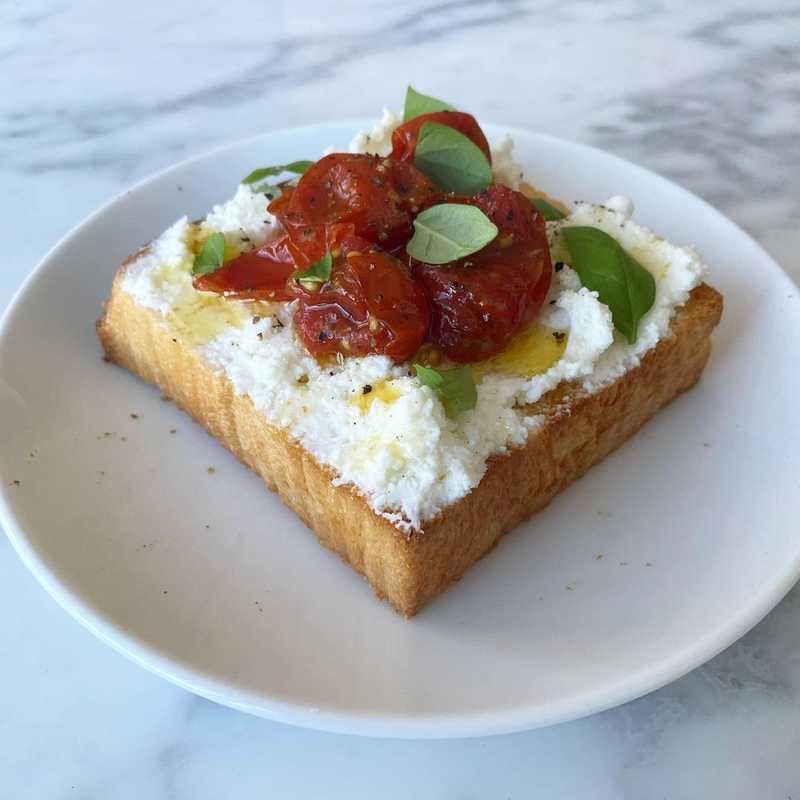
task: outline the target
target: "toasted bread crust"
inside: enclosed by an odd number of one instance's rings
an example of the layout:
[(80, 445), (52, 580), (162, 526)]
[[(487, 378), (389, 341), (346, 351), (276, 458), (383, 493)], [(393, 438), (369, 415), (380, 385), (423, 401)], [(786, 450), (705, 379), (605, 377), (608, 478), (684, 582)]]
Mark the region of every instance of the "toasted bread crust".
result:
[(529, 409), (532, 413), (543, 414), (546, 422), (523, 446), (490, 460), (486, 474), (475, 489), (425, 525), (423, 530), (408, 535), (374, 512), (354, 487), (333, 485), (334, 470), (319, 463), (285, 431), (270, 424), (248, 396), (237, 395), (227, 377), (174, 337), (157, 312), (140, 306), (121, 287), (125, 263), (116, 276), (108, 303), (96, 328), (107, 358), (155, 385), (249, 467), (312, 529), (321, 543), (339, 555), (367, 579), (377, 595), (388, 600), (398, 612), (411, 617), (491, 549), (503, 535), (539, 509), (628, 438), (660, 408), (698, 381), (711, 350), (710, 336), (722, 313), (722, 297), (705, 283), (695, 289), (673, 318), (672, 333), (643, 358), (641, 365), (594, 395), (583, 396), (560, 386)]

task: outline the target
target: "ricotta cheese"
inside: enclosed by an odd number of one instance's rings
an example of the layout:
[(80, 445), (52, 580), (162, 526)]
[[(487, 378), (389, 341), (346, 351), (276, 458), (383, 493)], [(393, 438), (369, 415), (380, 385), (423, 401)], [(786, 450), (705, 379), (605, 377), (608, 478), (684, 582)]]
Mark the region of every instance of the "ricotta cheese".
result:
[(491, 148), (493, 176), (496, 182), (506, 185), (518, 191), (524, 172), (520, 164), (514, 160), (514, 145), (512, 137), (506, 135), (497, 146)]
[[(616, 196), (600, 206), (579, 201), (570, 216), (553, 228), (575, 225), (597, 227), (614, 238), (655, 277), (656, 293), (654, 304), (640, 322), (636, 341), (631, 345), (619, 331), (613, 331), (613, 342), (604, 350), (583, 382), (584, 389), (589, 392), (595, 392), (639, 364), (643, 355), (658, 344), (659, 340), (669, 334), (671, 319), (675, 309), (686, 302), (692, 289), (701, 283), (707, 272), (707, 266), (697, 251), (690, 247), (673, 245), (644, 226), (630, 220), (634, 206), (628, 198)], [(554, 260), (561, 258), (568, 262), (568, 254), (562, 242), (551, 242), (551, 250)]]
[(388, 109), (384, 107), (381, 119), (369, 132), (358, 132), (351, 141), (349, 147), (349, 152), (359, 154), (370, 154), (384, 156), (388, 156), (392, 149), (391, 137), (393, 133), (402, 123), (402, 119)]
[[(554, 260), (566, 264), (558, 271), (538, 324), (549, 330), (568, 333), (564, 351), (548, 369), (530, 377), (481, 370), (475, 409), (449, 419), (434, 393), (409, 372), (409, 365), (396, 365), (385, 356), (343, 359), (332, 365), (321, 365), (305, 351), (293, 331), (294, 303), (252, 304), (194, 291), (191, 281), (191, 267), (198, 236), (219, 230), (233, 246), (255, 246), (275, 235), (281, 227), (266, 211), (266, 197), (242, 185), (231, 200), (213, 208), (198, 232), (182, 217), (128, 267), (121, 286), (136, 302), (159, 313), (171, 330), (227, 376), (238, 393), (248, 395), (270, 423), (286, 430), (319, 461), (335, 469), (338, 484), (353, 484), (374, 510), (405, 531), (424, 529), (425, 522), (468, 493), (483, 478), (489, 457), (523, 444), (543, 422), (526, 408), (564, 381), (575, 381), (579, 391), (593, 393), (639, 363), (641, 357), (669, 332), (670, 317), (704, 275), (706, 267), (694, 249), (674, 246), (631, 220), (632, 206), (627, 198), (613, 198), (603, 205), (578, 203), (569, 217), (547, 225)], [(657, 287), (655, 305), (641, 321), (637, 340), (632, 346), (614, 330), (609, 309), (589, 289), (582, 287), (560, 240), (559, 229), (571, 225), (593, 225), (613, 236), (654, 275)], [(352, 140), (351, 152), (386, 152), (399, 118), (387, 111), (375, 129)], [(510, 140), (499, 145), (496, 165), (509, 185), (521, 177)], [(368, 404), (362, 401), (365, 385), (383, 387)]]

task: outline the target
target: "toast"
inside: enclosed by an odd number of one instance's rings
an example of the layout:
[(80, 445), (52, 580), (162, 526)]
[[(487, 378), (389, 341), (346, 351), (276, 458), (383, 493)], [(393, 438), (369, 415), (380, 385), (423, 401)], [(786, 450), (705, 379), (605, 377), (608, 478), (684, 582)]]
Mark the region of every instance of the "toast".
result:
[(338, 483), (336, 471), (319, 461), (285, 429), (272, 424), (247, 394), (238, 393), (228, 376), (170, 331), (157, 311), (138, 304), (121, 286), (131, 258), (119, 268), (103, 315), (96, 326), (107, 360), (124, 367), (161, 390), (262, 479), (315, 533), (320, 542), (366, 578), (377, 595), (388, 600), (399, 613), (409, 617), (464, 574), (469, 567), (492, 549), (502, 536), (538, 510), (637, 431), (655, 412), (698, 381), (711, 351), (710, 335), (722, 316), (722, 297), (707, 284), (697, 285), (671, 318), (670, 332), (642, 357), (640, 363), (604, 387), (589, 394), (576, 383), (562, 383), (525, 409), (543, 420), (522, 445), (490, 458), (484, 476), (470, 492), (415, 529), (402, 528), (374, 510), (354, 485)]

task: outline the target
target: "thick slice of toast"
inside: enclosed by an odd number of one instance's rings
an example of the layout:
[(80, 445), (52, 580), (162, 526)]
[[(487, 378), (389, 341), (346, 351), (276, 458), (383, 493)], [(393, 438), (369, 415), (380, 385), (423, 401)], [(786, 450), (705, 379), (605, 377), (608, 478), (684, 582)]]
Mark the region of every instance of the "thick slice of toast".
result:
[(248, 396), (236, 395), (230, 380), (173, 335), (157, 312), (140, 306), (121, 289), (125, 263), (116, 275), (111, 295), (97, 329), (107, 358), (157, 386), (260, 477), (306, 522), (323, 545), (337, 553), (368, 580), (377, 595), (388, 600), (401, 613), (411, 617), (491, 549), (504, 534), (548, 503), (553, 497), (626, 440), (659, 409), (697, 381), (711, 352), (710, 336), (722, 313), (722, 297), (705, 283), (693, 290), (687, 303), (675, 312), (671, 337), (665, 338), (642, 359), (642, 364), (596, 394), (584, 395), (567, 385), (555, 389), (530, 408), (531, 413), (544, 415), (546, 423), (532, 434), (525, 445), (492, 459), (478, 487), (424, 526), (424, 530), (406, 534), (375, 513), (353, 487), (333, 485), (334, 471), (318, 462), (285, 431), (270, 424)]

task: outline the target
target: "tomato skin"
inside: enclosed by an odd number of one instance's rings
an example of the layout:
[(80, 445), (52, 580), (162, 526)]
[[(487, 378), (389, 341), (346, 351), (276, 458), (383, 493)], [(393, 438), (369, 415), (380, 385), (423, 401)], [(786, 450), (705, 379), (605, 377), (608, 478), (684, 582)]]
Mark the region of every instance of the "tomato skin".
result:
[(432, 316), (429, 337), (442, 351), (445, 356), (456, 363), (469, 363), (485, 359), (503, 350), (513, 335), (523, 323), (534, 318), (540, 309), (549, 289), (552, 272), (536, 262), (522, 268), (517, 257), (506, 260), (490, 252), (471, 266), (436, 267), (424, 266), (419, 274), (431, 305)]
[(324, 157), (309, 168), (286, 198), (280, 198), (269, 206), (287, 230), (293, 231), (340, 223), (352, 224), (357, 235), (390, 251), (403, 246), (413, 234), (412, 221), (416, 213), (430, 203), (438, 192), (428, 178), (411, 164), (371, 155), (336, 153)]
[(418, 141), (420, 128), (426, 122), (436, 122), (455, 129), (466, 136), (481, 149), (491, 164), (491, 153), (485, 135), (474, 117), (468, 113), (455, 111), (442, 111), (421, 115), (412, 119), (398, 127), (392, 134), (392, 143), (393, 147), (390, 157), (401, 161), (413, 162), (414, 155)]
[(543, 219), (524, 195), (502, 186), (492, 186), (474, 198), (458, 198), (481, 208), (499, 228), (498, 238), (481, 251), (451, 264), (438, 266), (415, 263), (414, 269), (425, 290), (431, 306), (431, 324), (429, 337), (451, 361), (462, 363), (479, 361), (501, 351), (519, 328), (538, 314), (551, 285), (552, 270)]
[(358, 248), (356, 239), (346, 240), (334, 262), (331, 281), (317, 291), (302, 292), (294, 320), (297, 335), (313, 356), (320, 357), (341, 354), (347, 356), (365, 356), (371, 354), (383, 354), (398, 362), (408, 360), (420, 347), (428, 330), (430, 317), (426, 299), (421, 288), (414, 280), (405, 264), (390, 254), (370, 247), (369, 242), (363, 241), (364, 247)]
[(546, 245), (546, 230), (544, 219), (540, 213), (525, 195), (504, 185), (492, 185), (468, 201), (480, 208), (499, 229), (502, 236), (514, 235), (516, 241), (532, 241)]
[(296, 268), (295, 263), (300, 254), (287, 236), (283, 235), (255, 250), (243, 254), (227, 262), (214, 272), (195, 277), (193, 283), (194, 289), (222, 294), (231, 298), (274, 301), (292, 300), (297, 292), (290, 279)]
[(219, 293), (231, 298), (270, 301), (289, 301), (300, 295), (301, 287), (291, 279), (295, 271), (307, 269), (310, 265), (324, 256), (327, 251), (339, 249), (345, 241), (353, 236), (353, 225), (342, 224), (319, 228), (299, 229), (282, 235), (257, 249), (243, 254), (227, 262), (215, 272), (196, 277), (192, 283), (197, 290)]

